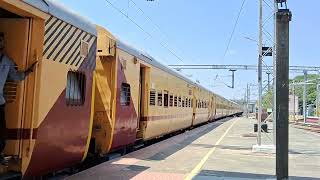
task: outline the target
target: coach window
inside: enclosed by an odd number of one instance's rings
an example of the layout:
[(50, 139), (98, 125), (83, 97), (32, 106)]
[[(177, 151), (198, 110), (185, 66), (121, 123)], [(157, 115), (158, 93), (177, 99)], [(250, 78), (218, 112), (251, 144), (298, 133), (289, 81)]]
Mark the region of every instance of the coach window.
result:
[(168, 108), (169, 102), (169, 100), (168, 91), (164, 91), (164, 107), (167, 108)]
[(123, 106), (129, 106), (130, 104), (131, 94), (130, 89), (130, 85), (126, 83), (122, 83), (121, 86), (120, 100), (120, 104)]
[(178, 107), (181, 107), (181, 96), (179, 96)]
[(156, 102), (156, 91), (153, 89), (151, 89), (150, 92), (150, 104), (151, 106), (155, 106)]
[(174, 106), (173, 105), (173, 95), (170, 95), (169, 102), (170, 107)]
[(67, 75), (67, 80), (66, 95), (66, 99), (67, 105), (74, 106), (80, 106), (84, 104), (85, 100), (85, 95), (86, 79), (85, 74), (84, 74), (80, 72), (69, 71)]
[(182, 107), (185, 107), (185, 99), (184, 101), (185, 97), (182, 97)]
[(160, 92), (162, 91), (158, 92), (158, 106), (162, 106), (162, 101), (163, 103), (162, 96), (162, 92)]
[(177, 107), (178, 101), (177, 103), (177, 98), (179, 97), (175, 96), (174, 97), (174, 106)]
[(188, 98), (185, 98), (185, 107), (188, 107)]
[(185, 107), (188, 107), (188, 98), (186, 96), (185, 101)]

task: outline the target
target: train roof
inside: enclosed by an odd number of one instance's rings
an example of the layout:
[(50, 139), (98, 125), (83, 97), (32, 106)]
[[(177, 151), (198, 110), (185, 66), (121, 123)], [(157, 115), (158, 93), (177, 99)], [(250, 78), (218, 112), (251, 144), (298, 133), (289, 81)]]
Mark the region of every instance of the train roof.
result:
[(195, 86), (203, 89), (211, 93), (212, 93), (220, 98), (227, 100), (227, 101), (236, 105), (238, 105), (238, 104), (232, 101), (227, 99), (222, 96), (215, 93), (203, 86), (199, 84), (179, 73), (175, 70), (165, 65), (164, 65), (148, 54), (137, 49), (118, 39), (117, 40), (117, 47), (125, 51), (130, 54), (131, 54), (147, 63), (152, 65), (160, 69), (177, 77)]
[(197, 87), (199, 87), (220, 97), (225, 99), (225, 98), (215, 93), (201, 85), (195, 82), (181, 74), (165, 65), (164, 65), (148, 54), (137, 49), (118, 39), (117, 40), (117, 47), (125, 51), (150, 64), (160, 69), (177, 77)]
[(68, 23), (74, 26), (91, 34), (97, 36), (96, 25), (91, 22), (90, 21), (74, 12), (58, 3), (54, 0), (22, 0), (26, 3), (42, 11), (51, 15)]

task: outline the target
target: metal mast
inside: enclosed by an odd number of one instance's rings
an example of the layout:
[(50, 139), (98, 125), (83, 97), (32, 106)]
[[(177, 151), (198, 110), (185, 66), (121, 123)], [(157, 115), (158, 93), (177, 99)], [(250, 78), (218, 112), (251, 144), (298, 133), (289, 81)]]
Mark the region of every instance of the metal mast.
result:
[(307, 110), (306, 112), (307, 105), (306, 100), (307, 102), (307, 80), (308, 72), (306, 71), (304, 71), (304, 81), (303, 96), (303, 115), (304, 123), (306, 123), (307, 115)]
[(278, 10), (278, 4), (277, 0), (274, 0), (274, 38), (273, 55), (273, 78), (274, 76), (273, 85), (273, 111), (272, 109), (273, 115), (273, 143), (275, 147), (276, 145), (276, 79), (277, 76), (276, 71), (276, 57), (277, 53), (276, 44), (277, 34), (276, 29), (277, 31), (276, 24), (276, 13)]
[(258, 146), (261, 146), (261, 124), (262, 106), (262, 60), (263, 56), (262, 51), (262, 44), (263, 38), (262, 40), (263, 22), (263, 0), (259, 0), (259, 47), (258, 66), (258, 89), (259, 93), (258, 102), (258, 119), (257, 117), (258, 123), (258, 131), (257, 142)]

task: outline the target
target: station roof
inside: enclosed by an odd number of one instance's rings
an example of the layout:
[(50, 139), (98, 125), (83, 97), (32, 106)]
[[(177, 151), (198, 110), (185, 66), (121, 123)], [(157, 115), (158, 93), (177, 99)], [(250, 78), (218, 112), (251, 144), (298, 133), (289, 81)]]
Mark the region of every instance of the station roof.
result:
[(93, 35), (97, 35), (96, 26), (91, 22), (85, 18), (81, 16), (67, 8), (61, 5), (61, 4), (54, 0), (22, 0), (26, 3), (42, 11), (51, 15), (68, 23), (76, 27)]

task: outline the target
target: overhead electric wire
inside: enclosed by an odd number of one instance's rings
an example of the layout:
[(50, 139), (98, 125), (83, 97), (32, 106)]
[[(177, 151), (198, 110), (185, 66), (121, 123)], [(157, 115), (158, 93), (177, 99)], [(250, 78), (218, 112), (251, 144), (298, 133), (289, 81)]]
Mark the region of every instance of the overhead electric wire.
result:
[(223, 57), (224, 59), (228, 51), (232, 40), (237, 26), (241, 15), (242, 11), (244, 7), (244, 5), (246, 1), (247, 0), (243, 0), (243, 1), (240, 8), (236, 21), (234, 25), (233, 30), (229, 39), (225, 52)]
[[(133, 3), (133, 5), (137, 7), (140, 12), (144, 15), (145, 15), (145, 16), (156, 28), (161, 33), (165, 39), (170, 41), (170, 38), (169, 37), (160, 27), (145, 11), (140, 7), (137, 4), (134, 0), (127, 0)], [(177, 49), (184, 54), (184, 50), (182, 48), (178, 47), (175, 44), (174, 47), (175, 45)], [(194, 61), (194, 58), (192, 58), (190, 59)], [(168, 45), (169, 43), (167, 42), (166, 44)]]
[[(170, 40), (169, 35), (168, 37), (167, 33), (164, 32), (157, 23), (155, 23), (153, 19), (148, 15), (147, 14), (144, 10), (137, 5), (134, 0), (127, 0), (130, 1), (138, 8), (141, 13), (145, 15), (145, 16), (149, 21), (153, 23), (153, 24), (158, 30), (162, 35), (163, 33), (163, 35), (166, 40)], [(181, 52), (183, 53), (181, 54), (185, 54), (183, 49), (179, 47), (178, 47), (175, 45), (177, 49)], [(190, 59), (193, 61), (195, 61), (195, 59), (193, 58)], [(167, 44), (169, 44), (168, 42)]]
[[(133, 19), (126, 15), (126, 13), (121, 10), (117, 7), (111, 2), (109, 0), (105, 0), (110, 6), (116, 10), (125, 17), (129, 20), (134, 24), (141, 30), (151, 38), (154, 39), (154, 37), (147, 31), (135, 21)], [(174, 56), (179, 60), (182, 62), (184, 62), (181, 57), (180, 57), (172, 50), (165, 45), (160, 41), (159, 42), (159, 43), (161, 46), (167, 50)]]

